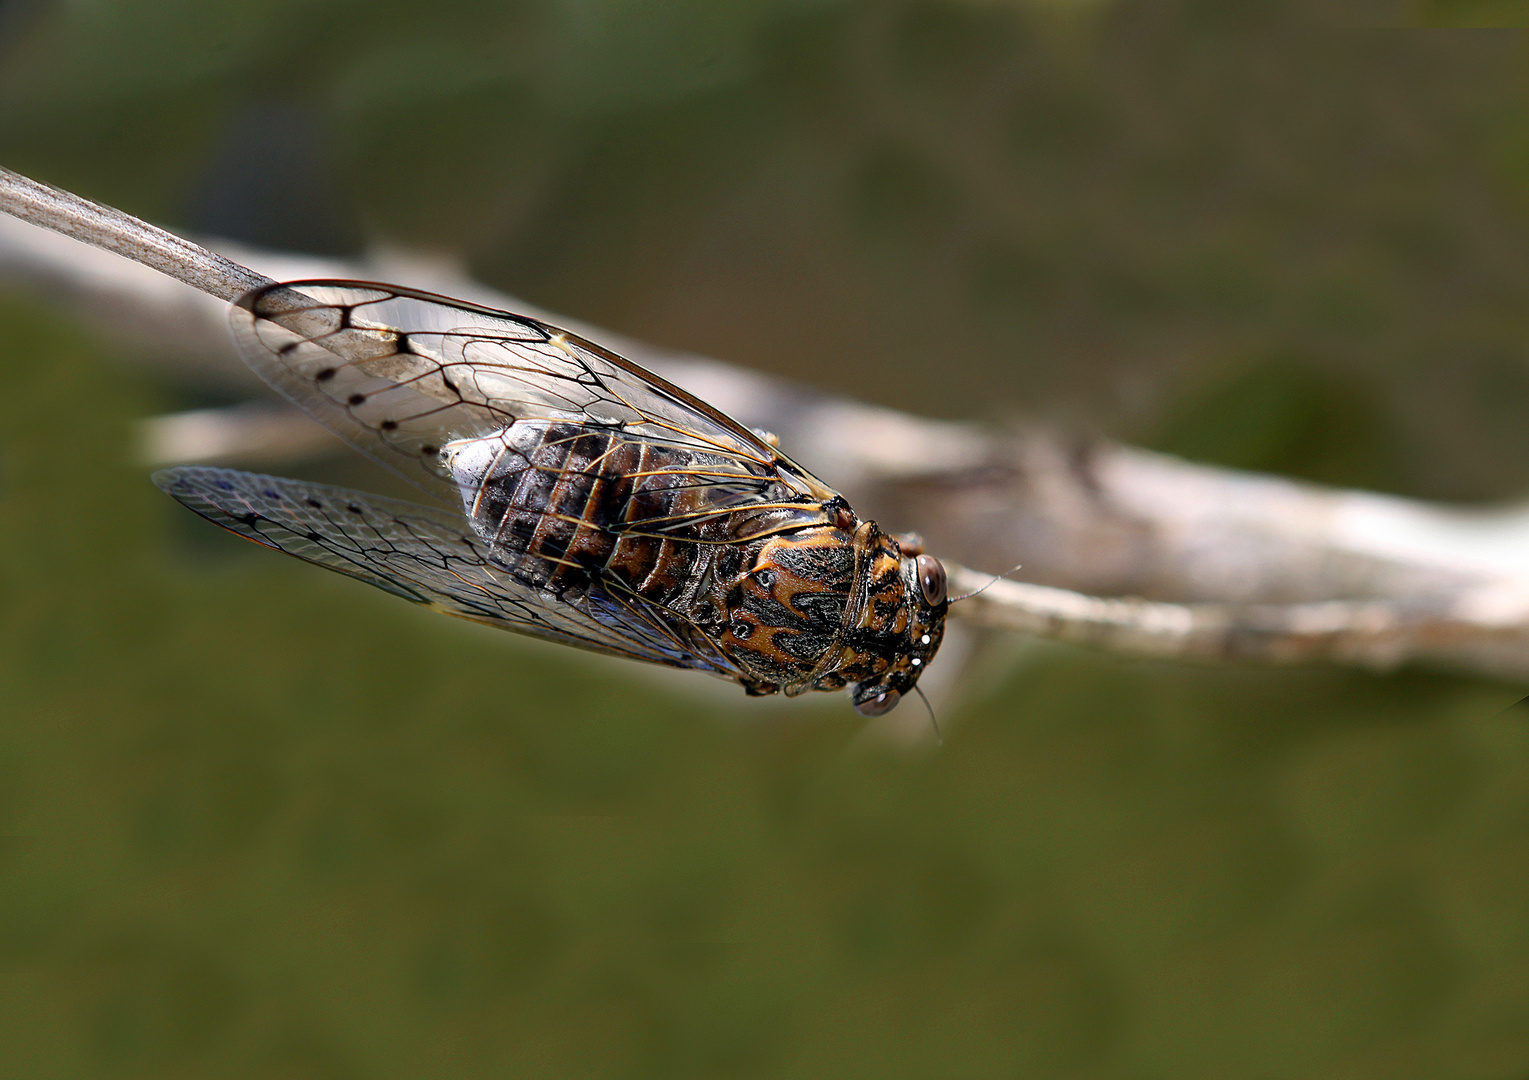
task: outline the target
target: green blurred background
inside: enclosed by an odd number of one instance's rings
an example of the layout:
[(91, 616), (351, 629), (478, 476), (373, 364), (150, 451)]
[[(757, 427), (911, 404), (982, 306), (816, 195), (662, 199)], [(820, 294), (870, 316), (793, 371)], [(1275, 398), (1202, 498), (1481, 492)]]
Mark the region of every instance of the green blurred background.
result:
[[(136, 418), (217, 400), (217, 389), (173, 381), (34, 291), (0, 293), (0, 1072), (15, 1077), (610, 1077), (1529, 1078), (1529, 706), (1500, 711), (1525, 689), (1444, 676), (1165, 665), (1014, 639), (987, 640), (942, 708), (947, 742), (933, 753), (874, 738), (837, 697), (785, 711), (430, 616), (366, 588), (214, 534), (153, 488), (130, 452)], [(571, 316), (927, 415), (1064, 424), (1214, 462), (1443, 500), (1507, 499), (1529, 492), (1529, 60), (1523, 36), (1364, 29), (1387, 21), (1482, 23), (1512, 14), (1504, 5), (1368, 4), (1354, 10), (1113, 0), (627, 0), (409, 4), (257, 0), (0, 2), (0, 162), (169, 226), (293, 250), (349, 254), (381, 241), (460, 256), (482, 280)]]

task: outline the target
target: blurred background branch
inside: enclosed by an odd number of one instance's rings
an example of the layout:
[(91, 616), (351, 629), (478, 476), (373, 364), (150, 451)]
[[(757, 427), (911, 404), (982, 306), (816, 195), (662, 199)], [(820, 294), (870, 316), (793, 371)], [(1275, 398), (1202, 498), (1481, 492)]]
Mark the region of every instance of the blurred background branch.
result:
[[(1420, 661), (1505, 677), (1529, 677), (1529, 506), (1472, 511), (1189, 463), (1098, 438), (1076, 439), (1044, 429), (1009, 430), (922, 418), (824, 393), (711, 360), (666, 350), (552, 314), (476, 283), (452, 263), (389, 250), (359, 262), (229, 247), (223, 256), (114, 210), (0, 169), (0, 208), (13, 215), (0, 228), (0, 273), (68, 295), (83, 312), (139, 335), (156, 356), (202, 357), (212, 378), (227, 375), (232, 389), (251, 382), (231, 352), (223, 302), (271, 278), (332, 277), (388, 280), (539, 316), (607, 344), (755, 427), (776, 432), (785, 447), (846, 494), (864, 515), (925, 534), (932, 549), (952, 561), (956, 593), (974, 593), (992, 580), (955, 563), (997, 571), (1021, 561), (1023, 581), (997, 583), (953, 610), (970, 623), (1083, 642), (1118, 652), (1200, 660), (1331, 661), (1383, 668)], [(270, 467), (333, 451), (339, 444), (287, 406), (269, 401), (162, 416), (144, 422), (140, 440), (145, 465), (200, 461)], [(134, 260), (103, 259), (23, 221)], [(151, 268), (203, 293), (166, 289)]]

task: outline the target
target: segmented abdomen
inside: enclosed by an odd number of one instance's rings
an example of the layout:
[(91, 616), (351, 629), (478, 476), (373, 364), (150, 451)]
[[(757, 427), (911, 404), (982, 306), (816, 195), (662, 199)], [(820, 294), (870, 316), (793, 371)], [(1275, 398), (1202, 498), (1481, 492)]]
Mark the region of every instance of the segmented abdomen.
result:
[(633, 440), (617, 430), (558, 420), (521, 421), (489, 437), (449, 444), (442, 452), (463, 494), (464, 509), (476, 532), (494, 545), (506, 568), (525, 583), (560, 593), (587, 588), (592, 575), (618, 581), (648, 600), (665, 605), (681, 592), (703, 551), (695, 540), (726, 537), (726, 522), (715, 515), (694, 515), (705, 506), (706, 470), (717, 468), (693, 451)]

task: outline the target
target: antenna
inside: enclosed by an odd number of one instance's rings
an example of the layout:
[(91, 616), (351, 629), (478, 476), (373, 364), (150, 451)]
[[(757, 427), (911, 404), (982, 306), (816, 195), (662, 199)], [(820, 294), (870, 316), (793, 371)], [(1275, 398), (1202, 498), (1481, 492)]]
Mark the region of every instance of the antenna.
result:
[(1022, 564), (1017, 564), (1001, 575), (993, 576), (991, 580), (978, 589), (959, 597), (949, 599), (947, 603), (952, 604), (978, 595), (999, 581), (1022, 568)]

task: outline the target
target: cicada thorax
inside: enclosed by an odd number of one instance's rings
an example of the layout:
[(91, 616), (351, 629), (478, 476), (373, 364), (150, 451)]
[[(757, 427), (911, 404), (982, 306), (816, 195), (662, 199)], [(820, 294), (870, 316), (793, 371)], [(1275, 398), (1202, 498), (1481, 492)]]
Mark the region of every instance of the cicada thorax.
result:
[[(727, 618), (718, 642), (723, 651), (753, 677), (744, 686), (753, 694), (796, 693), (812, 688), (816, 678), (831, 669), (842, 647), (846, 613), (855, 590), (856, 558), (853, 533), (834, 526), (814, 526), (771, 537), (724, 554), (718, 561), (718, 583)], [(844, 685), (830, 682), (824, 688)], [(740, 571), (727, 574), (736, 565)]]
[(944, 605), (936, 609), (920, 603), (910, 570), (914, 561), (903, 556), (895, 539), (882, 534), (874, 522), (861, 522), (852, 530), (828, 526), (803, 529), (769, 539), (748, 550), (752, 568), (728, 594), (728, 623), (719, 641), (723, 651), (756, 677), (749, 692), (798, 694), (808, 690), (835, 690), (853, 683), (903, 690), (917, 681), (919, 669), (937, 650), (943, 629)]

